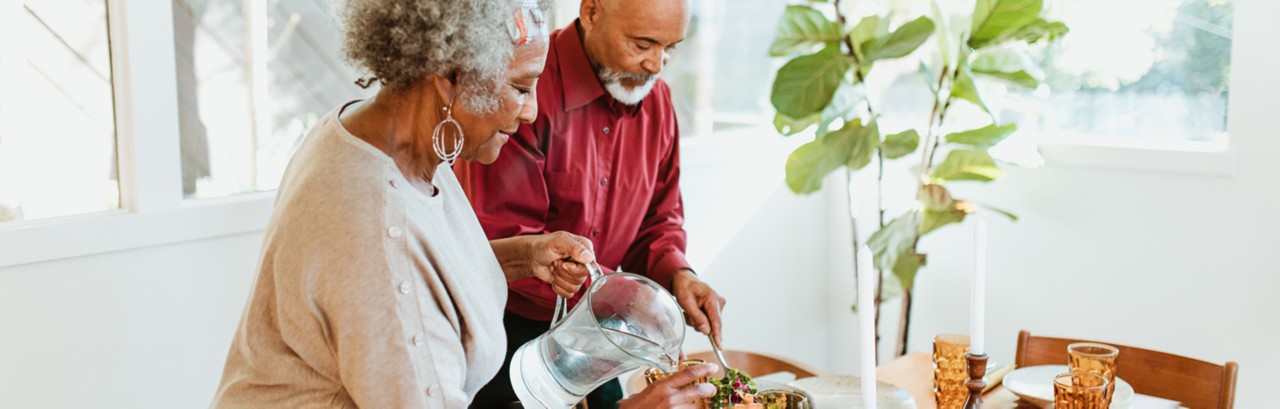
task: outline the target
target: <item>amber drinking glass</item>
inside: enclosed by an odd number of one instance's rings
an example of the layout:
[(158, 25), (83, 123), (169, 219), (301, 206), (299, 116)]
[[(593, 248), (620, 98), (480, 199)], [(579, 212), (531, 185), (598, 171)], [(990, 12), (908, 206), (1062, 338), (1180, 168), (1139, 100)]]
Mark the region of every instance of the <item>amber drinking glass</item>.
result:
[(1109, 405), (1114, 392), (1115, 374), (1119, 351), (1116, 347), (1105, 344), (1086, 342), (1068, 344), (1069, 366), (1071, 372), (1085, 372), (1094, 374), (1104, 377), (1108, 382), (1105, 399)]
[(956, 334), (940, 334), (934, 337), (933, 346), (934, 380), (934, 389), (935, 399), (938, 409), (958, 409), (962, 408), (970, 392), (965, 385), (968, 379), (965, 356), (969, 348), (969, 336)]
[(1073, 372), (1057, 375), (1054, 380), (1054, 409), (1108, 409), (1109, 396), (1107, 392), (1110, 382), (1104, 377), (1096, 374), (1084, 372)]

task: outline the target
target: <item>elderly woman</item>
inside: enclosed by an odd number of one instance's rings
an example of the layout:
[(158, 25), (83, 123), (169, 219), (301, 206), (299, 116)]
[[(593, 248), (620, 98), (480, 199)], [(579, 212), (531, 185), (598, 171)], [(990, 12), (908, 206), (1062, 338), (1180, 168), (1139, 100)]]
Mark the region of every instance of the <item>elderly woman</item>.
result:
[[(266, 233), (256, 281), (230, 351), (213, 407), (396, 407), (465, 408), (480, 387), (498, 374), (506, 347), (501, 314), (506, 296), (505, 282), (529, 276), (551, 283), (560, 295), (574, 294), (588, 275), (582, 264), (594, 262), (589, 240), (562, 232), (487, 241), (449, 165), (456, 158), (492, 163), (510, 133), (536, 116), (535, 86), (547, 56), (547, 37), (539, 4), (513, 0), (352, 0), (345, 11), (347, 58), (374, 74), (382, 87), (373, 99), (342, 104), (322, 119), (302, 143), (286, 171)], [(692, 379), (707, 374), (690, 372), (634, 397), (641, 407), (673, 407), (710, 393), (707, 386), (692, 384)]]

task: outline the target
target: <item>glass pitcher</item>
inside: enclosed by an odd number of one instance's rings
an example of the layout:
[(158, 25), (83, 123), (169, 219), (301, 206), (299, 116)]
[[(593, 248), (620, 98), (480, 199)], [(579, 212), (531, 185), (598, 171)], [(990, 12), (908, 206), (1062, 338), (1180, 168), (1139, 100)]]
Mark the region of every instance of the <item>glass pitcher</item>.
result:
[(579, 303), (561, 320), (564, 300), (559, 298), (550, 331), (521, 346), (513, 356), (509, 373), (513, 388), (525, 408), (550, 409), (570, 408), (596, 387), (626, 372), (644, 367), (656, 367), (668, 372), (675, 372), (685, 327), (681, 310), (672, 295), (656, 283), (642, 276), (621, 272), (604, 276), (592, 265), (592, 283)]

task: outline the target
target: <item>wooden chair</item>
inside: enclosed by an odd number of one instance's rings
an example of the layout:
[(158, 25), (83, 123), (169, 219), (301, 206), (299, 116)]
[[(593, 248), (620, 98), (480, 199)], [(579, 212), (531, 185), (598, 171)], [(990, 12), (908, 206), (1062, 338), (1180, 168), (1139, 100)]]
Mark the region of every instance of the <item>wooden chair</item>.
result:
[[(781, 372), (792, 372), (798, 379), (816, 376), (821, 373), (815, 369), (780, 357), (759, 353), (735, 350), (724, 350), (725, 359), (734, 367), (752, 376), (766, 375)], [(633, 394), (640, 391), (646, 386), (642, 372), (637, 372), (623, 385), (627, 395)], [(686, 355), (688, 359), (700, 359), (706, 362), (718, 362), (713, 351), (702, 351)], [(723, 377), (723, 369), (714, 376)]]
[[(1238, 365), (1234, 362), (1218, 365), (1194, 359), (1161, 352), (1102, 342), (1116, 347), (1120, 350), (1115, 374), (1129, 383), (1139, 393), (1179, 401), (1185, 407), (1195, 409), (1233, 409)], [(1080, 340), (1033, 336), (1024, 330), (1019, 333), (1015, 365), (1020, 368), (1030, 366), (1051, 364), (1064, 365), (1068, 362), (1067, 346), (1072, 343), (1086, 341)]]

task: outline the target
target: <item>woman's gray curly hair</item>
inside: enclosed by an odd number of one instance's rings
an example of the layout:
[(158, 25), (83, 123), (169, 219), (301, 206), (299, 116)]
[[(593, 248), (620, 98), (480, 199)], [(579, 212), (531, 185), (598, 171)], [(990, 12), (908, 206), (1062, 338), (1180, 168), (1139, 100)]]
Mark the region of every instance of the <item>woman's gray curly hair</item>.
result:
[(346, 58), (354, 64), (369, 71), (388, 88), (403, 89), (428, 76), (443, 76), (457, 73), (462, 104), (469, 110), (478, 113), (491, 113), (496, 109), (500, 90), (515, 46), (511, 33), (516, 17), (529, 14), (512, 12), (524, 8), (537, 8), (539, 19), (549, 8), (551, 0), (532, 1), (526, 0), (348, 0), (343, 15), (346, 30), (344, 49)]

